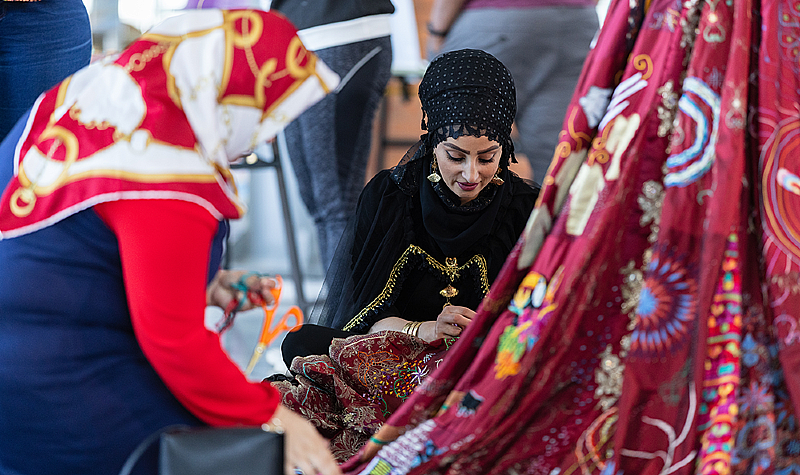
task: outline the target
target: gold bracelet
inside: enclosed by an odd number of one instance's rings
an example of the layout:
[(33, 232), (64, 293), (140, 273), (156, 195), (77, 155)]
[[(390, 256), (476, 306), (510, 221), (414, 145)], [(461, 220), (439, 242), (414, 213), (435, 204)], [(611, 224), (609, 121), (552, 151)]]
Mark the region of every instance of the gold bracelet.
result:
[(419, 338), (419, 330), (423, 322), (415, 322), (415, 324), (411, 330), (412, 332), (412, 336)]
[(419, 338), (419, 327), (425, 322), (411, 321), (406, 323), (403, 327), (401, 331), (411, 336)]

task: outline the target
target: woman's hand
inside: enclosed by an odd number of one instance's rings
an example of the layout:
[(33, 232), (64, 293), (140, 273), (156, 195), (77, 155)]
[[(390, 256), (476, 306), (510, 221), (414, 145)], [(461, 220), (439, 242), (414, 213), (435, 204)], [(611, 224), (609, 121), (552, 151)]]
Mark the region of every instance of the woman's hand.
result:
[(254, 273), (242, 270), (225, 270), (221, 269), (217, 273), (212, 281), (207, 287), (206, 300), (206, 306), (217, 306), (225, 309), (232, 300), (237, 299), (244, 302), (240, 310), (246, 310), (254, 308), (254, 303), (249, 300), (243, 291), (233, 286), (239, 282), (241, 278), (249, 274), (243, 283), (246, 285), (247, 289), (251, 290), (259, 294), (263, 298), (267, 305), (274, 305), (274, 299), (270, 291), (277, 286), (277, 282), (274, 278), (262, 276)]
[(419, 331), (419, 337), (427, 342), (431, 342), (437, 339), (449, 337), (458, 337), (469, 324), (476, 313), (469, 308), (449, 305), (444, 308), (437, 318), (436, 322), (426, 322), (421, 325)]
[(305, 474), (340, 475), (341, 471), (330, 451), (328, 441), (322, 437), (313, 425), (302, 417), (283, 406), (279, 405), (275, 413), (274, 417), (278, 419), (285, 432), (285, 475), (295, 475), (295, 469), (299, 469)]

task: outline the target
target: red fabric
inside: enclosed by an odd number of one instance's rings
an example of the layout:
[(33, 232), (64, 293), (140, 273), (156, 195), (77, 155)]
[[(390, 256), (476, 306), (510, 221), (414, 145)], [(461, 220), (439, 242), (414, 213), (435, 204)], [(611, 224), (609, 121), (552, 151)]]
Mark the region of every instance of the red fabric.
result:
[(387, 421), (361, 454), (343, 467), (347, 473), (438, 474), (639, 475), (703, 473), (800, 474), (800, 331), (800, 186), (798, 154), (800, 87), (800, 9), (796, 0), (694, 2), (614, 0), (568, 110), (558, 148), (527, 231), (468, 328), (443, 363)]
[(372, 334), (352, 336), (344, 339), (334, 338), (328, 354), (294, 358), (290, 369), (296, 376), (296, 382), (281, 381), (273, 384), (282, 394), (282, 401), (285, 406), (301, 414), (315, 425), (322, 435), (329, 439), (332, 453), (337, 460), (344, 462), (358, 451), (370, 437), (442, 361), (455, 339), (439, 339), (429, 343), (398, 331), (383, 331)]
[(135, 333), (143, 352), (170, 390), (184, 406), (206, 423), (213, 425), (259, 425), (269, 420), (277, 407), (280, 397), (277, 391), (268, 384), (250, 383), (222, 349), (217, 335), (204, 327), (206, 278), (211, 243), (219, 222), (198, 205), (176, 200), (123, 200), (94, 206), (96, 211), (117, 236), (131, 317)]

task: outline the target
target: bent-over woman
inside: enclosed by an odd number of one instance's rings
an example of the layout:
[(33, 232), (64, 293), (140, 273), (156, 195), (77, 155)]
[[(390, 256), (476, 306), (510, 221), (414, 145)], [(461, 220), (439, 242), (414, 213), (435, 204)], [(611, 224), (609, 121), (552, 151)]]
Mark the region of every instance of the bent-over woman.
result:
[[(298, 467), (307, 473), (339, 473), (323, 441), (310, 424), (280, 406), (279, 393), (268, 384), (251, 384), (221, 348), (218, 336), (204, 327), (205, 305), (226, 306), (234, 297), (231, 274), (212, 280), (219, 265), (227, 221), (245, 213), (229, 169), (229, 163), (269, 138), (338, 83), (335, 75), (303, 47), (292, 26), (281, 16), (253, 10), (204, 10), (188, 12), (156, 26), (114, 59), (86, 67), (41, 96), (0, 147), (0, 176), (4, 191), (0, 200), (0, 389), (0, 474), (117, 474), (129, 453), (148, 435), (168, 425), (257, 426), (280, 419), (287, 435), (287, 469)], [(269, 283), (252, 278), (247, 284), (269, 301)], [(155, 456), (141, 460), (136, 473), (157, 473)]]

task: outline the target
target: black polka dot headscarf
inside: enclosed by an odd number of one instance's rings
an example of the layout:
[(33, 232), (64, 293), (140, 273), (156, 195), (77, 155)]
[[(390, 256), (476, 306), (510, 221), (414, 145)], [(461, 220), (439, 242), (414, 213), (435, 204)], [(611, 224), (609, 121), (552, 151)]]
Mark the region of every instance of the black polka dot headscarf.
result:
[(505, 65), (489, 53), (473, 49), (463, 49), (445, 53), (435, 58), (428, 67), (419, 86), (419, 96), (423, 112), (422, 129), (428, 131), (426, 141), (431, 150), (449, 137), (457, 138), (462, 135), (485, 136), (504, 147), (500, 165), (507, 165), (509, 161), (516, 162), (511, 137), (512, 125), (516, 111), (516, 95), (514, 81)]

